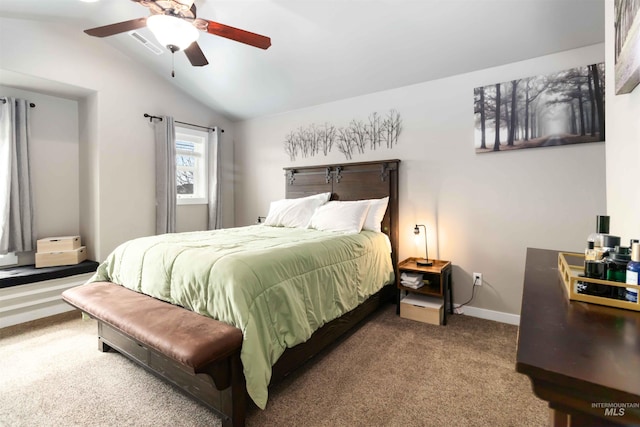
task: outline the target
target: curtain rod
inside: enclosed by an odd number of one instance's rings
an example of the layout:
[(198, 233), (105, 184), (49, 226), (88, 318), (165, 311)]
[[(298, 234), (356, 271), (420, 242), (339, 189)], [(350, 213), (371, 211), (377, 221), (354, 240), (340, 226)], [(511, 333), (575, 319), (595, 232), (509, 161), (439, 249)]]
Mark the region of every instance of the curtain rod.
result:
[[(177, 123), (196, 127), (211, 130), (215, 129), (213, 128), (184, 122), (180, 121), (174, 120), (175, 123)], [(157, 119), (161, 121), (163, 120), (162, 117), (156, 116), (151, 115), (147, 113), (144, 113), (144, 117), (150, 119), (150, 123), (153, 119)], [(224, 129), (221, 129), (221, 133), (224, 133)]]
[[(7, 101), (6, 97), (4, 97), (0, 99), (4, 105)], [(29, 103), (29, 105), (31, 108), (35, 108), (36, 106), (37, 105), (33, 103)]]

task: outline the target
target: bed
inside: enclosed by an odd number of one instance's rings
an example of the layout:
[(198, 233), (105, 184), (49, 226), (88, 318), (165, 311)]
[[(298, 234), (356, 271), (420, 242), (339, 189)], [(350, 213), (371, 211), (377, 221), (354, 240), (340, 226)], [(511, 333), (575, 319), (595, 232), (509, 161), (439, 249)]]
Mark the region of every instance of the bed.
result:
[[(230, 229), (224, 233), (233, 237), (212, 249), (208, 238), (220, 239), (221, 233), (185, 233), (136, 239), (119, 246), (99, 268), (94, 281), (111, 280), (139, 293), (174, 304), (172, 310), (189, 310), (235, 326), (243, 331), (241, 372), (231, 363), (217, 363), (215, 369), (229, 369), (230, 384), (246, 380), (248, 394), (261, 409), (266, 405), (267, 386), (279, 380), (352, 328), (383, 303), (393, 299), (398, 237), (398, 160), (328, 165), (285, 169), (286, 198), (299, 200), (327, 192), (336, 201), (374, 200), (388, 197), (388, 206), (379, 227), (382, 232), (367, 231), (335, 238), (317, 230), (290, 229), (260, 225)], [(201, 374), (195, 375), (193, 384), (188, 378), (177, 381), (171, 377), (171, 370), (150, 367), (152, 371), (184, 389), (223, 416), (223, 424), (243, 425), (244, 404), (237, 388), (219, 398), (210, 398), (217, 391), (202, 382)], [(211, 270), (196, 278), (192, 270), (201, 270), (196, 257), (217, 258), (216, 265), (233, 264), (233, 273)], [(108, 334), (119, 335), (108, 344), (128, 356), (128, 340), (137, 341), (132, 337), (109, 329)], [(285, 257), (298, 259), (296, 263), (285, 269), (271, 260)], [(122, 261), (126, 255), (154, 268), (131, 267)], [(250, 306), (249, 315), (236, 316), (235, 304)], [(356, 281), (353, 276), (357, 276), (358, 290), (354, 295), (345, 293)], [(179, 254), (170, 244), (170, 240), (180, 237)], [(98, 317), (100, 336), (109, 325)], [(178, 291), (171, 284), (180, 281), (187, 285)], [(301, 332), (294, 332), (287, 323), (296, 323)], [(285, 293), (270, 293), (273, 288), (286, 288)], [(210, 303), (224, 298), (224, 302), (219, 307)], [(133, 358), (147, 367), (144, 357)], [(238, 282), (222, 292), (229, 281)], [(221, 377), (219, 372), (212, 372), (211, 378)], [(388, 250), (369, 249), (383, 245)], [(309, 288), (317, 288), (317, 294), (310, 293)], [(243, 299), (243, 294), (251, 294), (250, 298)], [(156, 250), (165, 244), (168, 249)], [(206, 293), (216, 294), (207, 298)]]

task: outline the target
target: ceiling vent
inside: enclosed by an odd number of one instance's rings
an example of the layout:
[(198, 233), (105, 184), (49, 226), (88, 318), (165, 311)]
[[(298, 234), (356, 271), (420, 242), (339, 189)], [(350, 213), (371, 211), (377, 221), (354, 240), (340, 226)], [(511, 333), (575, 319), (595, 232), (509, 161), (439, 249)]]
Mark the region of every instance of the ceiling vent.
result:
[(134, 31), (130, 31), (128, 34), (130, 35), (136, 40), (152, 52), (158, 55), (162, 54), (162, 49), (155, 45), (139, 33), (140, 32)]

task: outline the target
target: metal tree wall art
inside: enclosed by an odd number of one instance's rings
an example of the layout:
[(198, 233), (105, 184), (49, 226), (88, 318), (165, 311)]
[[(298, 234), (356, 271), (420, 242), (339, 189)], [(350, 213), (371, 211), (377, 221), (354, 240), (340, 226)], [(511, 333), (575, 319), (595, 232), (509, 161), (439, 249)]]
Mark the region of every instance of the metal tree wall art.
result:
[(354, 154), (364, 154), (367, 149), (375, 150), (385, 142), (387, 148), (391, 149), (397, 142), (402, 129), (402, 123), (399, 113), (393, 108), (383, 117), (376, 112), (372, 113), (368, 118), (368, 123), (361, 120), (352, 120), (347, 127), (337, 128), (333, 125), (326, 123), (319, 125), (312, 124), (306, 127), (302, 127), (285, 135), (284, 148), (292, 161), (300, 156), (305, 158), (323, 153), (326, 157), (334, 147), (348, 159), (352, 159)]
[(533, 77), (480, 87), (474, 89), (475, 105), (475, 145), (476, 153), (492, 152), (527, 148), (604, 141), (605, 132), (604, 113), (604, 62), (571, 69), (552, 74)]

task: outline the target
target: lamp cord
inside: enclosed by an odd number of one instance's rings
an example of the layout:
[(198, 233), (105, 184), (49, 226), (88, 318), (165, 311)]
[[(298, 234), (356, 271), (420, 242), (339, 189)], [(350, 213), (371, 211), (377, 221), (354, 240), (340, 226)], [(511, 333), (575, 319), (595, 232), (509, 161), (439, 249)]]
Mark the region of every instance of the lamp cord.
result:
[(476, 277), (473, 284), (472, 295), (470, 299), (466, 302), (462, 304), (455, 308), (459, 308), (464, 306), (470, 303), (473, 299), (475, 295), (476, 282), (478, 281), (478, 277)]

